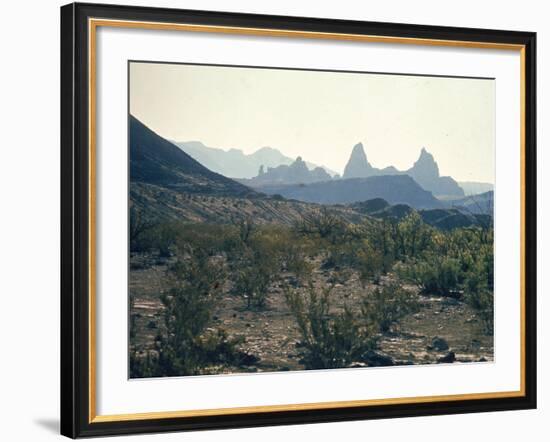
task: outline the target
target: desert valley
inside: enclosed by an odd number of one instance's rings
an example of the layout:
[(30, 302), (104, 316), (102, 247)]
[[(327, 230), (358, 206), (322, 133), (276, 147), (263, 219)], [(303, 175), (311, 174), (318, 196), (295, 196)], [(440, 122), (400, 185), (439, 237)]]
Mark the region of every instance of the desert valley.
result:
[(424, 148), (411, 168), (401, 171), (393, 167), (377, 169), (369, 163), (362, 143), (352, 146), (350, 158), (341, 176), (329, 168), (308, 163), (306, 158), (289, 159), (275, 149), (263, 148), (251, 155), (207, 147), (198, 142), (184, 143), (166, 140), (130, 116), (130, 275), (129, 279), (130, 377), (141, 377), (382, 366), (492, 361), (493, 355), (493, 279), (492, 186), (487, 183), (459, 183), (451, 177), (440, 176), (435, 158)]

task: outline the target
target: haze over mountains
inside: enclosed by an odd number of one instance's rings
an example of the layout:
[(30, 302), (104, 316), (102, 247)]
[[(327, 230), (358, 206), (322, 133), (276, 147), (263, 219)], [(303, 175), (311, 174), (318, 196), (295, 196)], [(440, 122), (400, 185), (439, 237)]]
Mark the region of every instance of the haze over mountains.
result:
[(444, 201), (435, 197), (433, 193), (423, 187), (438, 181), (459, 187), (450, 177), (440, 177), (437, 165), (432, 155), (423, 149), (418, 160), (407, 172), (401, 172), (394, 168), (377, 169), (369, 165), (362, 145), (355, 145), (344, 173), (344, 178), (333, 178), (323, 169), (318, 167), (311, 170), (300, 157), (289, 165), (281, 165), (267, 169), (260, 167), (259, 174), (251, 179), (235, 180), (210, 170), (180, 148), (152, 131), (130, 115), (130, 167), (131, 194), (132, 202), (169, 218), (182, 218), (195, 220), (216, 218), (233, 219), (245, 216), (253, 216), (265, 222), (278, 219), (287, 222), (320, 205), (330, 206), (342, 212), (349, 219), (359, 215), (354, 205), (374, 199), (384, 199), (389, 206), (402, 205), (419, 210), (457, 210), (464, 214), (492, 213), (493, 192), (488, 192), (473, 200), (462, 192), (456, 192), (455, 196)]
[(129, 120), (130, 132), (130, 181), (146, 183), (184, 192), (223, 195), (248, 195), (256, 193), (249, 188), (224, 176), (211, 171), (192, 158), (172, 143), (159, 136), (131, 115)]
[(466, 196), (476, 195), (495, 190), (494, 189), (494, 185), (491, 183), (478, 182), (466, 181), (459, 181), (458, 184), (463, 189)]
[[(299, 201), (289, 201), (269, 197), (231, 179), (214, 172), (205, 167), (172, 143), (155, 133), (131, 115), (129, 121), (130, 164), (130, 205), (141, 212), (145, 218), (194, 222), (203, 222), (234, 223), (244, 219), (254, 219), (254, 223), (277, 223), (289, 225), (318, 210), (319, 206)], [(344, 219), (353, 222), (359, 221), (362, 215), (347, 207), (332, 208)]]
[[(278, 150), (271, 147), (263, 147), (251, 154), (245, 154), (242, 150), (233, 148), (228, 150), (217, 148), (209, 147), (198, 141), (192, 141), (188, 142), (173, 142), (179, 147), (210, 170), (232, 178), (252, 178), (258, 175), (259, 169), (263, 166), (264, 170), (282, 165), (291, 165), (296, 160), (284, 155)], [(313, 169), (319, 166), (312, 163), (306, 162), (308, 168)], [(330, 175), (335, 175), (335, 172), (325, 167), (322, 168)]]
[(257, 176), (250, 179), (244, 179), (238, 180), (242, 183), (252, 187), (262, 187), (268, 185), (281, 185), (306, 184), (331, 180), (332, 176), (321, 167), (316, 167), (310, 170), (305, 162), (299, 156), (294, 162), (289, 165), (280, 165), (276, 167), (269, 167), (266, 171), (262, 165)]
[(280, 195), (286, 198), (315, 203), (326, 204), (347, 204), (377, 198), (382, 198), (392, 204), (406, 204), (419, 209), (445, 208), (445, 204), (433, 196), (431, 192), (425, 190), (408, 175), (381, 175), (364, 178), (354, 178), (317, 182), (306, 185), (302, 184), (274, 186), (265, 186), (256, 188), (266, 193)]
[(424, 189), (441, 199), (454, 199), (470, 195), (474, 195), (493, 190), (493, 185), (489, 183), (473, 182), (457, 182), (452, 177), (440, 175), (438, 165), (433, 156), (423, 147), (416, 162), (409, 169), (401, 171), (392, 166), (379, 169), (371, 165), (367, 158), (363, 144), (358, 142), (353, 148), (341, 178), (337, 173), (325, 166), (318, 166), (299, 157), (295, 161), (273, 148), (264, 147), (251, 154), (244, 154), (242, 150), (236, 149), (223, 150), (206, 146), (199, 141), (174, 143), (181, 149), (210, 170), (235, 179), (252, 188), (258, 188), (285, 185), (308, 184), (336, 179), (363, 178), (386, 175), (409, 175)]
[(411, 168), (405, 171), (399, 171), (395, 167), (391, 166), (381, 169), (374, 168), (368, 161), (362, 143), (359, 143), (354, 146), (349, 160), (344, 171), (343, 178), (365, 178), (373, 176), (386, 175), (408, 175), (412, 178), (425, 189), (437, 196), (454, 197), (464, 196), (464, 191), (453, 178), (440, 176), (438, 166), (433, 156), (423, 147), (418, 159)]

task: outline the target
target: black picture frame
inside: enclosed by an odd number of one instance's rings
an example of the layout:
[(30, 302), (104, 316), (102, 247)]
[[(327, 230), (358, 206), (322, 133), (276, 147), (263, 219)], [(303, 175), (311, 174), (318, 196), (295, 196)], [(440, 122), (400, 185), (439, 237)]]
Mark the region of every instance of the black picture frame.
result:
[[(142, 7), (72, 3), (61, 8), (61, 301), (61, 434), (72, 438), (137, 433), (229, 428), (433, 415), (536, 408), (536, 92), (536, 33), (523, 32), (324, 19)], [(260, 412), (211, 416), (159, 418), (95, 422), (90, 417), (90, 317), (89, 290), (90, 246), (88, 232), (90, 224), (89, 201), (90, 196), (88, 142), (91, 135), (89, 129), (89, 31), (88, 18), (97, 18), (168, 23), (180, 23), (262, 29), (274, 29), (320, 33), (351, 34), (452, 41), (522, 45), (524, 53), (524, 261), (524, 373), (524, 396), (445, 401), (330, 408), (311, 410)]]

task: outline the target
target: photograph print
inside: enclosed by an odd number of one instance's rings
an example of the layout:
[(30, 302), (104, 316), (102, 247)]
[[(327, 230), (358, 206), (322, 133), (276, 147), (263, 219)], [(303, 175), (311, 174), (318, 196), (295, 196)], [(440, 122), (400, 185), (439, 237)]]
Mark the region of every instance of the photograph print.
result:
[(129, 61), (129, 151), (128, 239), (129, 251), (129, 378), (238, 374), (323, 369), (367, 369), (379, 367), (395, 370), (417, 365), (492, 363), (494, 359), (493, 210), (495, 172), (495, 79), (378, 73)]

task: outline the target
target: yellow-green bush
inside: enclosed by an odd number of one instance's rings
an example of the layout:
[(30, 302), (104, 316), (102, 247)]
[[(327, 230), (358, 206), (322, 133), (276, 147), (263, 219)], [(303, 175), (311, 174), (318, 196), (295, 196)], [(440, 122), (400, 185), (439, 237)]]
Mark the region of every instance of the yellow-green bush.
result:
[(310, 285), (306, 294), (296, 290), (285, 288), (285, 296), (290, 309), (296, 320), (302, 338), (297, 345), (302, 362), (307, 369), (322, 369), (347, 367), (356, 361), (360, 361), (365, 353), (375, 348), (377, 337), (367, 325), (359, 320), (357, 316), (348, 307), (338, 313), (330, 313), (330, 287), (319, 291)]

